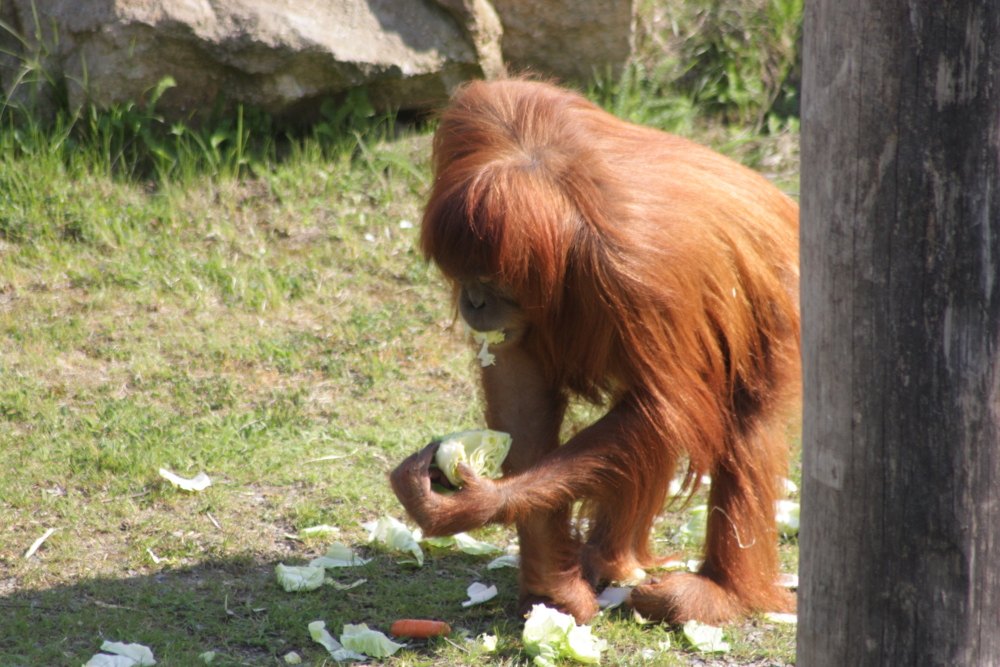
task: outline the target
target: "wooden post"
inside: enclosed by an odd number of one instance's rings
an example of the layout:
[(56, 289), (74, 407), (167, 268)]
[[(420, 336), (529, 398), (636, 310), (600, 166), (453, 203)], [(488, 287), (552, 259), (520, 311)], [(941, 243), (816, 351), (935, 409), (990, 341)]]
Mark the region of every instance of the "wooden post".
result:
[(806, 3), (802, 128), (802, 289), (804, 386), (803, 481), (798, 647), (798, 667), (933, 666), (1000, 665), (1000, 3), (980, 0), (812, 0)]

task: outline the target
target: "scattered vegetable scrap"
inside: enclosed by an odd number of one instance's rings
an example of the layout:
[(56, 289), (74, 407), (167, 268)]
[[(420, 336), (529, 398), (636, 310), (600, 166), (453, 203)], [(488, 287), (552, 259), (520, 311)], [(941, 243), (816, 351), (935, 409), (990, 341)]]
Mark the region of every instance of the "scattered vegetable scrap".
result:
[(371, 657), (389, 657), (405, 645), (392, 642), (386, 635), (379, 631), (370, 629), (365, 623), (359, 624), (345, 624), (340, 640), (345, 648)]
[(308, 624), (310, 635), (314, 641), (323, 645), (328, 651), (333, 659), (337, 661), (352, 660), (365, 660), (366, 656), (355, 651), (347, 649), (331, 635), (326, 629), (326, 625), (324, 621), (315, 621)]
[(414, 619), (402, 619), (393, 623), (390, 629), (390, 634), (396, 637), (406, 637), (423, 639), (440, 636), (448, 636), (452, 630), (447, 623), (441, 621)]
[(793, 589), (797, 589), (799, 585), (799, 579), (797, 574), (780, 573), (778, 576), (777, 584), (783, 587)]
[(797, 614), (770, 612), (764, 614), (765, 618), (771, 621), (784, 624), (797, 624)]
[(415, 535), (401, 522), (391, 517), (382, 517), (376, 522), (369, 522), (362, 525), (370, 531), (369, 542), (380, 544), (391, 550), (403, 551), (412, 554), (416, 564), (422, 566), (424, 562), (424, 555)]
[(365, 583), (367, 579), (359, 579), (350, 584), (341, 584), (325, 577), (326, 568), (335, 568), (361, 566), (371, 561), (357, 556), (344, 544), (335, 542), (328, 550), (325, 555), (312, 560), (308, 566), (287, 566), (280, 562), (276, 567), (275, 571), (279, 584), (288, 592), (313, 591), (328, 582), (339, 590), (347, 590)]
[(724, 641), (723, 629), (700, 623), (694, 620), (690, 620), (684, 624), (683, 629), (684, 636), (694, 649), (700, 652), (713, 653), (721, 653), (730, 651), (730, 644)]
[(498, 592), (495, 585), (487, 586), (479, 582), (475, 582), (467, 588), (468, 600), (463, 602), (461, 606), (467, 607), (485, 602), (496, 596)]
[(669, 640), (658, 642), (656, 649), (646, 648), (640, 653), (645, 660), (653, 660), (663, 653), (671, 648), (671, 644)]
[(425, 538), (422, 542), (438, 548), (447, 548), (453, 546), (457, 547), (462, 552), (472, 555), (480, 555), (502, 551), (501, 548), (475, 539), (465, 533), (458, 533), (452, 536)]
[(674, 571), (681, 570), (685, 570), (691, 572), (698, 572), (702, 564), (701, 560), (697, 559), (677, 560), (676, 559), (667, 561), (661, 565), (661, 569)]
[(363, 578), (354, 581), (348, 584), (343, 584), (328, 578), (325, 582), (337, 589), (343, 591), (352, 589), (362, 585), (367, 582), (367, 579)]
[(533, 657), (533, 663), (539, 667), (553, 667), (560, 658), (568, 658), (585, 663), (594, 664), (600, 661), (601, 653), (606, 647), (606, 642), (593, 636), (589, 625), (577, 626), (572, 616), (557, 611), (536, 603), (527, 617), (522, 637), (526, 651)]
[(24, 559), (30, 559), (37, 551), (46, 540), (58, 530), (58, 528), (49, 528), (44, 534), (32, 543), (23, 556)]
[(164, 468), (159, 468), (159, 474), (174, 485), (186, 491), (201, 491), (211, 485), (210, 479), (204, 472), (198, 473), (195, 477), (190, 479), (181, 477), (170, 471)]
[(776, 520), (778, 531), (783, 536), (790, 537), (798, 534), (800, 525), (800, 504), (795, 502), (786, 500), (777, 500), (776, 516)]
[(280, 563), (274, 568), (278, 582), (286, 592), (298, 592), (315, 590), (324, 584), (325, 576), (325, 571), (323, 567), (305, 566), (288, 566)]
[(496, 558), (486, 565), (487, 569), (496, 569), (506, 567), (519, 568), (520, 559), (519, 554), (506, 554)]
[(477, 638), (472, 642), (473, 646), (473, 652), (479, 653), (496, 651), (498, 640), (497, 636), (483, 633), (477, 636)]
[(329, 548), (325, 555), (312, 560), (309, 564), (314, 567), (329, 568), (352, 567), (364, 565), (371, 561), (371, 559), (366, 559), (355, 555), (349, 547), (339, 542), (334, 542)]
[(130, 644), (116, 642), (104, 641), (100, 650), (107, 652), (95, 654), (83, 667), (148, 667), (156, 664), (152, 650), (146, 646), (134, 643)]
[(632, 590), (632, 587), (606, 587), (597, 597), (597, 603), (601, 609), (610, 609), (615, 608), (626, 602)]

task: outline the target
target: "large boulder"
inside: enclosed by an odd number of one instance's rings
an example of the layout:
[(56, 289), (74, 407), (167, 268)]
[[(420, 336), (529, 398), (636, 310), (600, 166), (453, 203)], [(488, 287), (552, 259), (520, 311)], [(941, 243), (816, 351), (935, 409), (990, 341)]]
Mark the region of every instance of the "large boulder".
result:
[(616, 78), (633, 50), (635, 26), (633, 0), (492, 0), (503, 26), (502, 48), (504, 60), (516, 71), (528, 71), (555, 76), (562, 80), (583, 83), (597, 75), (603, 76), (610, 72)]
[(142, 100), (164, 77), (171, 76), (178, 83), (161, 97), (156, 109), (170, 117), (185, 117), (226, 104), (240, 103), (261, 107), (276, 115), (308, 115), (325, 99), (364, 84), (376, 108), (423, 109), (442, 103), (455, 85), (470, 78), (498, 76), (502, 69), (500, 22), (488, 0), (10, 0), (0, 3), (0, 16), (24, 41), (0, 34), (0, 48), (17, 53), (0, 61), (0, 79), (8, 93), (14, 88), (28, 89), (17, 74), (20, 63), (40, 59), (51, 78), (65, 77), (71, 107), (90, 100), (102, 107), (128, 100)]

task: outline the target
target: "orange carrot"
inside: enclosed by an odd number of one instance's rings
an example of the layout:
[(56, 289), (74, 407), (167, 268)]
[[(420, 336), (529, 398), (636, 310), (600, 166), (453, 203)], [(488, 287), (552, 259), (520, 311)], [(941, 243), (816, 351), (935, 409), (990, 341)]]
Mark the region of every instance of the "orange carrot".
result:
[(430, 620), (402, 619), (393, 623), (390, 629), (390, 634), (396, 637), (427, 638), (438, 636), (447, 636), (451, 630), (450, 626), (445, 622)]

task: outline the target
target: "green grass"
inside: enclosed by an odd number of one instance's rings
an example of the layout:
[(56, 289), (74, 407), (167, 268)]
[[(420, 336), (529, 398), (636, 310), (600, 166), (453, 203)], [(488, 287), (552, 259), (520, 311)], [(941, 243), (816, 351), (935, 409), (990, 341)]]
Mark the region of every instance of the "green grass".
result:
[[(147, 185), (27, 157), (3, 162), (1, 218), (29, 231), (7, 237), (0, 248), (0, 468), (6, 471), (0, 497), (0, 665), (80, 665), (107, 639), (149, 644), (164, 665), (193, 664), (201, 651), (219, 650), (216, 664), (272, 664), (288, 650), (297, 650), (312, 664), (325, 664), (323, 649), (308, 639), (306, 623), (323, 618), (336, 633), (343, 622), (364, 622), (382, 628), (402, 616), (442, 618), (471, 635), (490, 630), (501, 635), (501, 651), (492, 664), (521, 664), (514, 573), (485, 571), (485, 558), (434, 552), (418, 571), (384, 555), (342, 581), (364, 575), (370, 582), (349, 592), (284, 593), (273, 581), (275, 562), (300, 563), (324, 551), (327, 541), (291, 539), (300, 529), (323, 522), (339, 526), (347, 543), (363, 544), (362, 522), (386, 514), (403, 516), (385, 481), (386, 471), (433, 435), (482, 425), (471, 353), (459, 339), (441, 279), (414, 251), (414, 228), (400, 228), (400, 221), (416, 221), (427, 178), (428, 135), (416, 135), (367, 147), (368, 157), (328, 158), (312, 140), (253, 178), (225, 177)], [(645, 662), (634, 655), (674, 635), (667, 628), (637, 626), (625, 615), (598, 620), (596, 631), (611, 642), (607, 664), (687, 664), (688, 653), (676, 648)], [(792, 631), (755, 619), (727, 628), (735, 647), (727, 662), (767, 656), (779, 663), (792, 660)], [(458, 642), (424, 645), (391, 660), (393, 664), (464, 664), (466, 657)], [(206, 470), (215, 483), (201, 495), (176, 491), (157, 475), (160, 466), (191, 476)], [(502, 595), (483, 607), (461, 608), (465, 587), (475, 579), (498, 584)], [(29, 561), (21, 555), (48, 527), (58, 530)], [(491, 529), (480, 535), (502, 546), (514, 541), (510, 530)], [(685, 518), (681, 512), (663, 522), (659, 539), (668, 539)], [(793, 544), (788, 549), (789, 569), (795, 569)]]
[(800, 70), (799, 50), (803, 0), (641, 0), (638, 4), (635, 54), (625, 77), (631, 84), (624, 89), (631, 113), (640, 114), (634, 121), (661, 126), (665, 123), (675, 129), (707, 117), (723, 120), (734, 125), (752, 127), (755, 132), (773, 131), (784, 125), (797, 125)]
[[(43, 124), (15, 105), (0, 111), (0, 471), (0, 666), (81, 665), (107, 640), (149, 644), (161, 665), (198, 665), (204, 651), (217, 651), (216, 665), (277, 665), (293, 649), (310, 665), (332, 665), (332, 659), (308, 637), (307, 622), (323, 618), (336, 636), (342, 624), (363, 622), (383, 630), (400, 617), (440, 618), (456, 628), (450, 641), (415, 642), (387, 665), (524, 665), (515, 571), (484, 569), (489, 558), (432, 549), (422, 569), (369, 549), (361, 523), (385, 515), (404, 516), (385, 479), (388, 471), (432, 436), (483, 425), (472, 353), (461, 339), (441, 278), (415, 251), (416, 227), (429, 181), (427, 130), (396, 130), (373, 114), (360, 91), (308, 131), (286, 135), (264, 115), (249, 109), (196, 128), (163, 122), (150, 107), (65, 111)], [(595, 84), (590, 94), (622, 116), (687, 134), (765, 172), (790, 193), (797, 189), (797, 129), (793, 116), (782, 117), (763, 96), (717, 108), (686, 88), (680, 74), (657, 63), (647, 42), (623, 82)], [(650, 665), (729, 664), (784, 665), (794, 661), (794, 629), (755, 616), (725, 627), (734, 649), (727, 655), (700, 656), (687, 649), (676, 628), (637, 624), (628, 612), (613, 612), (595, 620), (595, 632), (610, 643), (603, 664)], [(357, 589), (288, 594), (276, 584), (275, 563), (300, 564), (324, 552), (333, 538), (376, 558), (356, 571), (333, 572), (337, 581), (369, 580)], [(670, 507), (655, 531), (660, 551), (694, 559), (698, 549), (674, 540), (689, 511)], [(178, 491), (158, 475), (161, 466), (188, 477), (205, 470), (214, 484), (201, 494)], [(466, 586), (477, 580), (498, 585), (500, 596), (481, 606), (461, 608)], [(472, 656), (462, 638), (489, 631), (501, 638), (496, 655)], [(510, 529), (488, 528), (476, 535), (502, 547), (517, 541)], [(340, 527), (340, 537), (300, 538), (301, 529), (323, 523)], [(796, 570), (797, 544), (781, 545), (785, 571)], [(690, 3), (675, 8), (690, 25), (707, 10)], [(24, 551), (49, 528), (57, 530), (29, 560)], [(45, 73), (26, 59), (24, 85)], [(746, 67), (729, 69), (748, 81), (758, 76)], [(574, 419), (584, 423), (594, 412), (580, 408)]]

